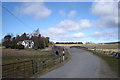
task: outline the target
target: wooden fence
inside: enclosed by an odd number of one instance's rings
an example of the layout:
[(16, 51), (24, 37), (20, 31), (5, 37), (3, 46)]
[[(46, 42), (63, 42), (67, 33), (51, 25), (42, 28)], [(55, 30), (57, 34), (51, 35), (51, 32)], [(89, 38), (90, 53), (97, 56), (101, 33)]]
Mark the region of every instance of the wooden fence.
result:
[[(31, 60), (25, 61), (14, 63), (6, 64), (2, 65), (2, 78), (26, 78), (30, 77), (39, 72), (41, 72), (46, 69), (54, 66), (55, 65), (63, 62), (63, 55), (58, 55), (60, 56), (55, 56), (49, 59), (43, 58), (45, 59), (39, 60)], [(68, 53), (65, 53), (65, 61), (68, 57)]]

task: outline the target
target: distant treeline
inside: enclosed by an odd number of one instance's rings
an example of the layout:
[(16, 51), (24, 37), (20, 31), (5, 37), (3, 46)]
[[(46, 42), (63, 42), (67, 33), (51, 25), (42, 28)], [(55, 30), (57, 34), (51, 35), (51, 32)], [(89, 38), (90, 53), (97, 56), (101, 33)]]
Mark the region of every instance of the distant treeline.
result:
[(106, 44), (120, 44), (120, 41), (116, 42), (115, 42), (103, 43)]
[(100, 43), (98, 44), (120, 44), (120, 41), (116, 42), (112, 42)]
[(81, 42), (56, 42), (56, 44), (84, 44)]
[(24, 49), (24, 46), (22, 45), (17, 45), (18, 42), (26, 40), (32, 40), (34, 43), (34, 47), (32, 48), (37, 49), (45, 49), (43, 48), (48, 47), (50, 42), (49, 41), (49, 37), (40, 36), (42, 35), (39, 33), (39, 29), (36, 30), (32, 33), (31, 34), (23, 33), (22, 35), (18, 35), (15, 37), (11, 34), (9, 34), (5, 35), (2, 41), (2, 46), (5, 46), (6, 48), (19, 49)]

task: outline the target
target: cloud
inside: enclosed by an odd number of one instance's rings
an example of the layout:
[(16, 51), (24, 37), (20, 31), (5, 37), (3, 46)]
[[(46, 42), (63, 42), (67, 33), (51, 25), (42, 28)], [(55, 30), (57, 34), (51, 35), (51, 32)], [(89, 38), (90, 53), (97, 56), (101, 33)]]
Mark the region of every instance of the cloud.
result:
[(74, 10), (72, 10), (67, 13), (64, 12), (66, 11), (60, 10), (59, 13), (62, 17), (66, 17), (71, 18), (75, 17), (77, 14), (78, 13)]
[(44, 19), (49, 17), (52, 12), (52, 11), (45, 6), (43, 2), (26, 2), (28, 3), (24, 3), (20, 6), (16, 8), (17, 12), (22, 13), (22, 14), (32, 16), (38, 19)]
[(82, 30), (90, 28), (92, 24), (91, 23), (89, 20), (85, 19), (82, 19), (77, 21), (69, 20), (64, 20), (59, 23), (54, 27), (51, 27), (46, 30), (44, 30), (44, 34), (45, 32), (49, 32), (46, 34), (51, 34), (56, 36), (63, 35), (73, 32)]
[(66, 13), (62, 10), (60, 10), (59, 13), (61, 16), (66, 16)]
[(92, 13), (96, 14), (97, 15), (103, 16), (112, 15), (114, 14), (115, 16), (117, 9), (117, 3), (113, 2), (94, 2), (92, 6)]
[(60, 41), (61, 40), (66, 41), (69, 40), (67, 41), (72, 40), (70, 41), (75, 40), (77, 39), (75, 38), (84, 37), (84, 34), (82, 33), (70, 34), (73, 32), (74, 32), (86, 29), (90, 28), (92, 24), (91, 23), (89, 20), (85, 19), (82, 19), (77, 21), (69, 20), (64, 20), (60, 22), (54, 27), (49, 28), (46, 30), (41, 30), (42, 35), (47, 36), (48, 36), (52, 39), (51, 40), (56, 41)]
[(112, 40), (110, 39), (117, 40), (118, 38), (118, 31), (116, 29), (115, 31), (103, 32), (94, 32), (90, 37), (95, 39), (108, 40)]
[(93, 11), (91, 12), (97, 16), (99, 16), (98, 22), (97, 20), (96, 22), (96, 26), (99, 27), (105, 28), (108, 27), (117, 27), (118, 23), (118, 3), (116, 2), (94, 2), (92, 5), (91, 11)]
[(48, 30), (51, 34), (55, 34), (58, 35), (66, 33), (64, 29), (62, 28), (51, 27), (51, 28), (48, 29)]
[(69, 12), (68, 17), (70, 17), (71, 18), (76, 16), (77, 14), (78, 13), (74, 10), (73, 10)]
[(81, 32), (73, 34), (73, 38), (74, 37), (80, 38), (85, 37), (85, 34)]
[(68, 20), (64, 20), (59, 23), (58, 26), (59, 29), (58, 30), (62, 28), (63, 29), (68, 32), (74, 31), (78, 31), (83, 29), (90, 28), (92, 24), (91, 23), (89, 20), (85, 19), (82, 19), (78, 21)]

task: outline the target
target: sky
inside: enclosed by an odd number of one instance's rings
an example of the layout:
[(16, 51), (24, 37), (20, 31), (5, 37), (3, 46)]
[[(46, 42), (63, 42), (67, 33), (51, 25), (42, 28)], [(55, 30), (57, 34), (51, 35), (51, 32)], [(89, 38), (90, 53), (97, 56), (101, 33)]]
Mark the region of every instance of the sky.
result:
[[(2, 39), (6, 34), (11, 33), (12, 33), (15, 37), (18, 33), (19, 35), (25, 32), (27, 33), (31, 33), (35, 30), (39, 28), (40, 33), (44, 36), (46, 37), (50, 37), (50, 40), (55, 42), (59, 41), (60, 42), (82, 41), (83, 42), (87, 41), (91, 41), (96, 43), (107, 42), (111, 42), (118, 41), (118, 3), (116, 2), (3, 2), (2, 5), (3, 5), (2, 10)], [(12, 13), (13, 15), (9, 14)]]

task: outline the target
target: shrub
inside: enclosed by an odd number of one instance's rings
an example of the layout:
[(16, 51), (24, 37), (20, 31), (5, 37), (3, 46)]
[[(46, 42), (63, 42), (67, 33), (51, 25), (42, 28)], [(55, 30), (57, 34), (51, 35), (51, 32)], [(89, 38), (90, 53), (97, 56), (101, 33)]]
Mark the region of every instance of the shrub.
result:
[(7, 44), (9, 45), (5, 45), (6, 48), (11, 48), (11, 45)]
[(12, 44), (11, 47), (11, 49), (16, 49), (17, 44), (16, 46), (16, 44)]
[(16, 49), (24, 49), (24, 46), (20, 44), (21, 45), (16, 45)]

